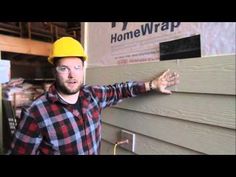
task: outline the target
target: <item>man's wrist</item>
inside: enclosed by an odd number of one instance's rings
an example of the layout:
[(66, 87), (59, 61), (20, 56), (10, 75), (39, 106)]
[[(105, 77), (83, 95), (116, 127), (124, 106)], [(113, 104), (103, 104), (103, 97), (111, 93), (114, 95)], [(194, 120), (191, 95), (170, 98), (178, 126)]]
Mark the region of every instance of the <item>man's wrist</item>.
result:
[(153, 84), (153, 80), (147, 82), (145, 82), (145, 86), (147, 92), (148, 91), (154, 90)]
[(152, 84), (153, 80), (152, 80), (150, 81), (149, 82), (149, 87), (150, 91), (154, 90)]

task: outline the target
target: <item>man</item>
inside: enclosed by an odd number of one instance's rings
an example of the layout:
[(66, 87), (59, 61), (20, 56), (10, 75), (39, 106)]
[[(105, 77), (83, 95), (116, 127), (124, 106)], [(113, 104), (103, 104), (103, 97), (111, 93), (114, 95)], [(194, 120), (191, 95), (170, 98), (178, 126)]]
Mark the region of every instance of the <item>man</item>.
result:
[(84, 72), (84, 62), (87, 58), (81, 45), (78, 41), (70, 37), (62, 37), (53, 44), (53, 48), (49, 60), (55, 67), (55, 75), (56, 81), (47, 92), (34, 101), (30, 107), (22, 110), (21, 121), (15, 134), (11, 147), (11, 154), (95, 154), (99, 154), (101, 142), (101, 111), (105, 108), (116, 104), (123, 99), (129, 97), (133, 97), (151, 90), (156, 90), (162, 93), (171, 94), (171, 91), (166, 89), (168, 86), (172, 86), (178, 83), (178, 74), (169, 72), (169, 69), (159, 77), (149, 82), (136, 82), (136, 81), (104, 86), (91, 86), (83, 84)]

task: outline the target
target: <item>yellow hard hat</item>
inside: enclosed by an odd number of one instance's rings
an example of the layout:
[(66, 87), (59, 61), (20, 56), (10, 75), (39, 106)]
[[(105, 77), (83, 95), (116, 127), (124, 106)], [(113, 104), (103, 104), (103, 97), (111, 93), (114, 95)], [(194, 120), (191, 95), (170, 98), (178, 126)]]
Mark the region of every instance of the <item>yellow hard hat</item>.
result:
[(51, 52), (50, 53), (50, 57), (49, 55), (48, 60), (52, 65), (54, 62), (54, 58), (59, 57), (79, 57), (83, 59), (84, 61), (87, 60), (87, 57), (82, 46), (79, 41), (78, 41), (71, 37), (63, 37), (57, 40), (53, 43)]

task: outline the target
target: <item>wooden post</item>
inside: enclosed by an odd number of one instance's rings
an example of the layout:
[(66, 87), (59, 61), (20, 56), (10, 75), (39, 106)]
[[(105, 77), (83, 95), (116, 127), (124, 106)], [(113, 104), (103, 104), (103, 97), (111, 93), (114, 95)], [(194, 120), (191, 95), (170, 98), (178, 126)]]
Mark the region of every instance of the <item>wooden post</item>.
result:
[(31, 23), (30, 22), (26, 23), (28, 24), (28, 37), (30, 40), (32, 36), (31, 35)]

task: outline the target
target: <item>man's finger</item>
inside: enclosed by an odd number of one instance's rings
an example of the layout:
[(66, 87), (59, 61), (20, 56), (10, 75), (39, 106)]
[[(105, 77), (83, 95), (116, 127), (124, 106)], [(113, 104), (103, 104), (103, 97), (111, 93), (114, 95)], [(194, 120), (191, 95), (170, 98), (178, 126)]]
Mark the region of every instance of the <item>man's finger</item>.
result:
[(165, 90), (167, 89), (163, 90), (162, 89), (161, 93), (170, 94), (171, 94), (173, 93), (169, 90)]
[(169, 86), (173, 86), (179, 83), (179, 80), (173, 80), (175, 81), (171, 81), (167, 83), (168, 88)]
[(180, 79), (179, 78), (179, 76), (174, 76), (170, 77), (166, 79), (168, 81), (172, 81)]
[(165, 78), (169, 72), (170, 70), (171, 69), (167, 69), (161, 76), (161, 78)]

